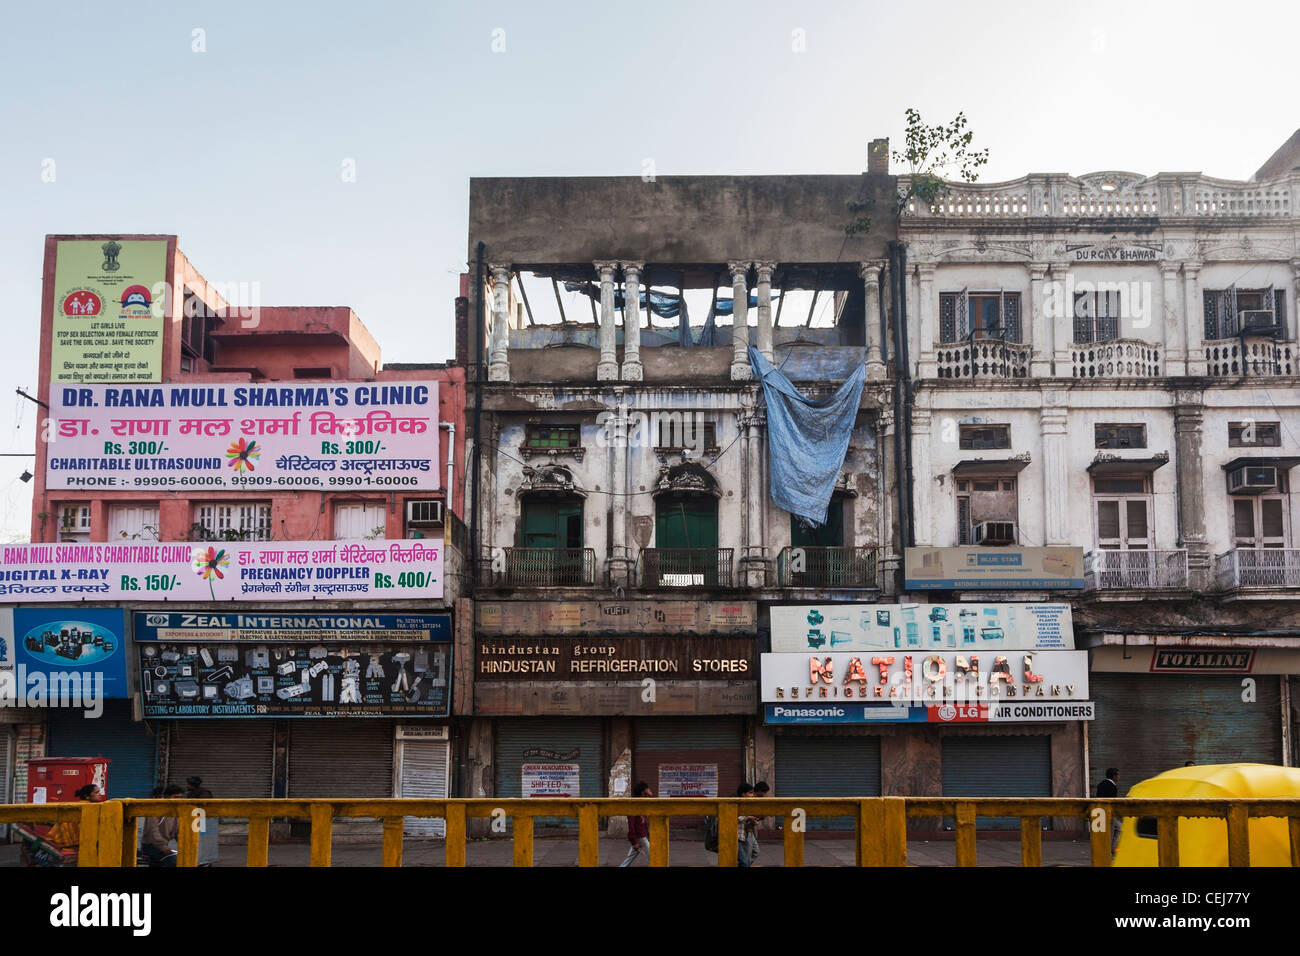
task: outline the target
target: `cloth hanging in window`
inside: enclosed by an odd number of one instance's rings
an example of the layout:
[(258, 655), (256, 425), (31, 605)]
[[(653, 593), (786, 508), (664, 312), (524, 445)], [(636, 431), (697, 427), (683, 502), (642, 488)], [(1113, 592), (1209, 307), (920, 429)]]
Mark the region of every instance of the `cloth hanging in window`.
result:
[(748, 350), (751, 365), (761, 382), (766, 403), (771, 497), (777, 506), (817, 527), (825, 524), (837, 477), (842, 470), (865, 381), (865, 364), (860, 364), (832, 395), (821, 401), (813, 401), (805, 396), (752, 345)]

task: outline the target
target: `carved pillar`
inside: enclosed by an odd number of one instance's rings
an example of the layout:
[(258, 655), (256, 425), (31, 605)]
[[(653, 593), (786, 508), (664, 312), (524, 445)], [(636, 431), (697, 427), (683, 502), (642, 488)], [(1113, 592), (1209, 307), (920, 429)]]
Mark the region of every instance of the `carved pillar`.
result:
[(645, 267), (643, 262), (621, 262), (625, 280), (624, 339), (624, 354), (621, 377), (623, 381), (643, 381), (643, 369), (640, 358), (640, 314), (639, 307), (641, 270)]
[(611, 532), (611, 551), (608, 564), (610, 586), (628, 586), (632, 561), (627, 544), (628, 505), (627, 486), (629, 447), (628, 434), (629, 430), (627, 394), (621, 389), (616, 389), (614, 397), (615, 403), (615, 421), (609, 451), (612, 458), (612, 491), (608, 518)]
[(775, 261), (757, 261), (755, 265), (757, 276), (757, 348), (770, 362), (773, 358), (773, 333), (771, 299), (771, 278), (776, 265)]
[[(1029, 264), (1030, 278), (1031, 323), (1030, 328), (1031, 358), (1030, 374), (1034, 379), (1050, 378), (1053, 373), (1053, 327), (1045, 308), (1043, 284), (1050, 264), (1043, 262)], [(1053, 303), (1057, 302), (1054, 295)]]
[(731, 261), (727, 264), (732, 277), (733, 293), (733, 362), (731, 368), (731, 380), (750, 380), (754, 377), (747, 355), (749, 339), (747, 311), (748, 307), (747, 273), (751, 263), (747, 261)]
[(1204, 522), (1204, 494), (1205, 472), (1202, 453), (1203, 397), (1199, 390), (1176, 390), (1174, 406), (1178, 516), (1178, 548), (1188, 550), (1189, 586), (1195, 590), (1204, 590), (1209, 587), (1212, 570)]
[(508, 313), (509, 309), (509, 290), (511, 270), (509, 264), (489, 264), (492, 294), (492, 338), (488, 374), (489, 381), (509, 381), (509, 362), (508, 358), (509, 334)]
[(1069, 279), (1069, 263), (1058, 262), (1051, 264), (1052, 300), (1054, 304), (1050, 319), (1053, 331), (1054, 378), (1072, 378), (1072, 360), (1070, 347), (1073, 341), (1073, 284)]
[(617, 266), (617, 261), (595, 261), (594, 265), (598, 272), (601, 286), (601, 323), (599, 333), (600, 355), (596, 378), (600, 381), (617, 381), (619, 377), (619, 369), (617, 361), (614, 298), (614, 273)]
[(1068, 408), (1045, 404), (1057, 397), (1049, 392), (1040, 413), (1040, 424), (1043, 452), (1043, 484), (1042, 495), (1044, 506), (1044, 545), (1049, 546), (1068, 546), (1075, 543), (1070, 540), (1068, 516), (1069, 506), (1068, 429)]
[[(912, 507), (915, 523), (915, 540), (917, 546), (928, 546), (933, 543), (932, 492), (936, 485), (930, 469), (930, 437), (932, 416), (930, 410), (914, 407), (912, 413), (912, 432), (913, 498)], [(901, 473), (906, 463), (899, 463), (899, 480), (903, 480)], [(955, 506), (952, 513), (955, 517)]]
[(859, 272), (864, 282), (864, 309), (866, 352), (866, 374), (869, 381), (883, 380), (885, 376), (885, 368), (882, 360), (880, 315), (879, 310), (880, 282), (881, 272), (885, 265), (884, 260), (872, 260), (860, 263)]
[(1190, 376), (1204, 376), (1208, 373), (1204, 347), (1204, 302), (1199, 280), (1200, 262), (1185, 262), (1183, 265), (1186, 354), (1185, 352), (1186, 374)]
[(934, 291), (935, 264), (931, 263), (918, 263), (916, 267), (918, 286), (917, 313), (909, 316), (909, 322), (915, 323), (920, 335), (918, 362), (919, 360), (918, 378), (929, 379), (937, 378), (937, 361), (935, 351), (935, 343), (939, 317)]
[[(1178, 264), (1166, 262), (1161, 265), (1162, 285), (1162, 306), (1161, 310), (1164, 348), (1163, 363), (1166, 376), (1180, 377), (1186, 375), (1186, 354), (1184, 349), (1185, 337), (1184, 331), (1180, 328), (1179, 307), (1179, 296), (1177, 276)], [(1141, 321), (1146, 317), (1138, 316), (1136, 321)]]

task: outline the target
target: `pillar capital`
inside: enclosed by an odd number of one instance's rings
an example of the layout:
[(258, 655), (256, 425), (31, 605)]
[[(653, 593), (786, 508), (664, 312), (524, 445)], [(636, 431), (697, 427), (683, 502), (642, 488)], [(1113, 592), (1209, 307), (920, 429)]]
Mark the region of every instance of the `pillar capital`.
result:
[(777, 265), (776, 261), (768, 260), (760, 260), (753, 263), (757, 273), (759, 282), (770, 282), (774, 271)]
[(727, 264), (729, 272), (734, 283), (738, 278), (741, 279), (745, 278), (753, 262), (748, 260), (729, 260)]
[(504, 263), (488, 263), (488, 268), (494, 282), (504, 282), (508, 281), (513, 270), (510, 264)]
[(1050, 262), (1040, 261), (1029, 263), (1029, 267), (1030, 275), (1032, 280), (1041, 281), (1045, 279), (1048, 272), (1052, 265)]
[(607, 273), (612, 282), (613, 275), (619, 265), (618, 260), (597, 260), (592, 263), (603, 281)]
[(639, 278), (644, 269), (645, 261), (620, 261), (619, 266), (623, 271), (625, 279), (630, 281)]

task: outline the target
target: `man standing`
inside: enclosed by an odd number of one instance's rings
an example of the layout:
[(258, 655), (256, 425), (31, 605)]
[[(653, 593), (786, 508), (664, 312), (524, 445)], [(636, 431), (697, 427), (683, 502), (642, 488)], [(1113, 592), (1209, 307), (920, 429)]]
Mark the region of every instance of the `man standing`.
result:
[[(628, 825), (628, 837), (631, 847), (623, 861), (619, 864), (620, 868), (629, 866), (641, 853), (645, 854), (648, 863), (650, 847), (649, 840), (648, 819), (643, 816), (631, 816), (627, 817)], [(643, 781), (637, 783), (634, 789), (633, 797), (654, 797), (647, 783)]]
[[(741, 813), (738, 818), (738, 840), (737, 847), (739, 867), (750, 867), (752, 860), (750, 854), (750, 847), (749, 840), (753, 831), (756, 827), (757, 818)], [(737, 788), (737, 797), (742, 799), (752, 797), (754, 793), (754, 787), (746, 782), (742, 782)]]
[(187, 786), (183, 796), (191, 800), (202, 799), (212, 799), (213, 795), (210, 790), (202, 786), (202, 779), (197, 776), (192, 776), (186, 779)]
[[(169, 845), (171, 840), (177, 839), (179, 830), (179, 818), (172, 816), (146, 818), (141, 843), (141, 848), (151, 867), (176, 867), (177, 854)], [(182, 787), (170, 785), (164, 789), (162, 796), (166, 799), (178, 799), (183, 793)]]

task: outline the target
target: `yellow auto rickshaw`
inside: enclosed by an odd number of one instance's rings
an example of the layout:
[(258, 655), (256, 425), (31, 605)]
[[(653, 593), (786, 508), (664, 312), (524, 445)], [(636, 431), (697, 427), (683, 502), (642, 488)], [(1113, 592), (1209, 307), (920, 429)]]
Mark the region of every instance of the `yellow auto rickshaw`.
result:
[[(1156, 799), (1163, 798), (1300, 798), (1300, 769), (1261, 764), (1240, 763), (1184, 767), (1170, 770), (1134, 785), (1126, 795), (1130, 798)], [(1181, 867), (1225, 867), (1229, 864), (1226, 820), (1210, 818), (1180, 818), (1179, 823), (1179, 862)], [(1113, 861), (1114, 866), (1154, 867), (1158, 865), (1157, 821), (1154, 817), (1122, 819), (1120, 840)], [(1248, 823), (1251, 866), (1291, 866), (1288, 826), (1285, 818), (1252, 818)]]

